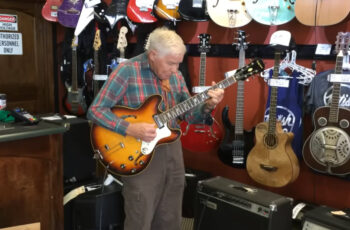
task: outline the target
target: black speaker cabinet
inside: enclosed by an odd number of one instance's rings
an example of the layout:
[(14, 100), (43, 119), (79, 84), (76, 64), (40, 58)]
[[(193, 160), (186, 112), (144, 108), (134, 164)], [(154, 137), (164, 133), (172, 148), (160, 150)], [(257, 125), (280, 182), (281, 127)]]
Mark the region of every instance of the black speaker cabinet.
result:
[(72, 210), (73, 216), (73, 230), (123, 230), (124, 215), (123, 206), (123, 201), (121, 191), (121, 187), (118, 183), (113, 183), (108, 186), (91, 191), (85, 193), (78, 196), (73, 202), (73, 206)]
[(195, 200), (196, 194), (197, 183), (201, 180), (207, 179), (208, 178), (212, 175), (208, 172), (192, 169), (186, 168), (185, 175), (186, 183), (184, 192), (183, 196), (182, 215), (183, 217), (192, 218), (194, 217)]
[(350, 219), (345, 219), (335, 216), (330, 212), (338, 210), (336, 209), (325, 206), (319, 206), (305, 213), (304, 217), (303, 226), (302, 230), (350, 230)]
[(293, 199), (240, 183), (232, 180), (221, 177), (214, 177), (198, 182), (197, 191), (194, 226), (194, 230), (210, 230), (217, 229), (224, 230), (228, 229), (231, 230), (235, 229), (239, 230), (243, 229), (266, 230), (290, 230), (292, 227), (292, 211)]
[(91, 179), (95, 177), (96, 171), (96, 162), (93, 157), (94, 155), (91, 144), (90, 139), (90, 128), (89, 123), (86, 119), (78, 118), (71, 119), (66, 119), (60, 122), (65, 123), (69, 123), (70, 127), (68, 131), (63, 134), (63, 166), (64, 184), (70, 184), (78, 182), (83, 182)]

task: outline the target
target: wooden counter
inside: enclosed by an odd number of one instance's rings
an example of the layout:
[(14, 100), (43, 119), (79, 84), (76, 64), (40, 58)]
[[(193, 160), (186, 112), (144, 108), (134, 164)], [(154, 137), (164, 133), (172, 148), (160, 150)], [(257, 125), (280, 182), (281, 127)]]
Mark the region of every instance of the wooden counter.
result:
[(0, 124), (0, 227), (6, 227), (38, 222), (40, 222), (41, 230), (63, 230), (63, 194), (62, 171), (62, 137), (61, 133), (65, 132), (69, 127), (66, 125), (53, 124), (42, 121), (37, 125), (33, 126), (13, 125), (6, 125), (5, 130), (3, 124)]

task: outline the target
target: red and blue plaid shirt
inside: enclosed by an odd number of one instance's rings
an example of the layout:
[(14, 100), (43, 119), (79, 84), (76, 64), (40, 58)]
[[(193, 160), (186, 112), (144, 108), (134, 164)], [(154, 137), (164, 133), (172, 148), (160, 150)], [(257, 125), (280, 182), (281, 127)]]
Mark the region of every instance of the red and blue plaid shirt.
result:
[[(115, 105), (121, 105), (133, 108), (138, 108), (149, 96), (157, 94), (167, 97), (168, 109), (190, 97), (190, 94), (187, 88), (183, 77), (180, 71), (170, 77), (169, 81), (170, 87), (170, 91), (166, 93), (162, 90), (161, 81), (150, 68), (146, 52), (140, 55), (119, 64), (117, 68), (113, 71), (95, 98), (88, 111), (87, 117), (95, 123), (101, 126), (105, 127), (122, 135), (126, 135), (126, 130), (129, 124), (130, 123), (116, 116), (111, 110)], [(202, 122), (205, 117), (203, 106), (198, 106), (179, 117), (181, 120), (185, 120), (189, 123), (193, 123)], [(173, 128), (179, 128), (177, 120), (172, 120), (169, 126)], [(163, 99), (161, 106), (161, 109), (165, 110), (166, 106)]]

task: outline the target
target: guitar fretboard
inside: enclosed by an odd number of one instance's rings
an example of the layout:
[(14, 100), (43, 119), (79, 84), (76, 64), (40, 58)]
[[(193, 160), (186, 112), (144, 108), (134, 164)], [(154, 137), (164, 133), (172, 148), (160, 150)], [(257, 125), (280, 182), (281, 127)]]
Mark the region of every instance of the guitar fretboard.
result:
[[(334, 82), (333, 85), (332, 96), (332, 100), (330, 106), (329, 121), (334, 123), (338, 122), (338, 118), (339, 112), (338, 108), (339, 108), (340, 88), (341, 87), (340, 83), (336, 82)], [(337, 74), (342, 74), (343, 54), (341, 50), (338, 55), (337, 54), (335, 72)]]
[(206, 54), (205, 52), (201, 52), (200, 57), (200, 71), (199, 86), (205, 86), (206, 78), (205, 80), (206, 66)]
[[(271, 86), (270, 99), (269, 121), (268, 132), (268, 134), (273, 135), (275, 134), (276, 126), (276, 119), (277, 101), (278, 87), (275, 86)], [(274, 79), (278, 78), (279, 74), (279, 66), (281, 54), (280, 52), (276, 51), (274, 56), (274, 60), (273, 77)]]
[(72, 78), (71, 91), (73, 92), (77, 92), (78, 90), (77, 72), (77, 48), (78, 47), (74, 46), (72, 48)]

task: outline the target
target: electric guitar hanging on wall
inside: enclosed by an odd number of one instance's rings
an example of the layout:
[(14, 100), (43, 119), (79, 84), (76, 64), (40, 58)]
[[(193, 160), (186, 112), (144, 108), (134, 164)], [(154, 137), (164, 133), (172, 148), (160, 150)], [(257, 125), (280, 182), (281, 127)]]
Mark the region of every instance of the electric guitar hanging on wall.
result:
[[(282, 187), (296, 180), (299, 174), (299, 162), (292, 148), (291, 143), (294, 137), (293, 132), (284, 132), (281, 123), (276, 121), (277, 99), (277, 86), (271, 86), (270, 95), (270, 110), (268, 122), (262, 122), (257, 125), (255, 131), (255, 137), (256, 141), (255, 145), (248, 155), (246, 166), (248, 174), (252, 179), (261, 184), (272, 187)], [(274, 59), (273, 79), (277, 79), (279, 75), (279, 65), (281, 53), (276, 50)]]
[(292, 20), (295, 16), (294, 6), (295, 0), (250, 0), (246, 2), (246, 8), (250, 16), (256, 21), (265, 25), (279, 25), (287, 23)]
[[(311, 168), (319, 172), (336, 175), (344, 175), (350, 173), (350, 110), (346, 108), (340, 108), (339, 103), (341, 84), (338, 82), (333, 82), (332, 98), (331, 101), (330, 106), (326, 106), (316, 109), (313, 116), (313, 123), (315, 128), (304, 144), (302, 153), (306, 164)], [(343, 53), (347, 54), (350, 42), (350, 33), (344, 33), (340, 32), (337, 36), (336, 48), (338, 52), (336, 59), (335, 74), (342, 74)]]
[(155, 149), (158, 145), (173, 142), (179, 138), (181, 134), (180, 129), (169, 129), (167, 123), (197, 106), (203, 103), (209, 98), (208, 94), (208, 90), (214, 90), (218, 88), (224, 89), (239, 80), (244, 80), (250, 76), (259, 73), (264, 70), (264, 64), (261, 59), (256, 59), (245, 67), (238, 69), (234, 75), (221, 81), (203, 92), (196, 95), (178, 104), (166, 111), (159, 110), (163, 98), (159, 95), (155, 95), (148, 97), (144, 103), (140, 107), (136, 109), (123, 106), (117, 106), (111, 110), (115, 115), (131, 123), (146, 122), (157, 126), (157, 136), (152, 142), (145, 142), (128, 135), (124, 136), (98, 125), (93, 124), (91, 128), (91, 142), (96, 155), (104, 167), (110, 172), (114, 174), (127, 176), (137, 174), (147, 167), (152, 158)]
[(153, 7), (153, 11), (157, 17), (158, 17), (165, 20), (172, 21), (178, 21), (182, 18), (181, 17), (178, 11), (179, 3), (180, 0), (155, 0), (154, 6)]
[[(182, 147), (190, 151), (195, 152), (207, 152), (212, 150), (216, 148), (219, 144), (221, 140), (222, 136), (222, 131), (220, 126), (217, 121), (213, 117), (211, 113), (210, 121), (213, 124), (209, 125), (207, 124), (208, 120), (203, 120), (201, 124), (190, 124), (183, 120), (180, 125), (183, 133), (182, 138), (181, 136)], [(200, 43), (199, 47), (200, 55), (200, 64), (199, 83), (199, 87), (195, 87), (194, 90), (199, 89), (200, 92), (202, 88), (206, 87), (205, 72), (206, 74), (206, 54), (210, 48), (209, 41), (211, 37), (209, 34), (199, 34)]]
[(204, 0), (181, 0), (179, 3), (178, 11), (181, 17), (186, 20), (195, 21), (206, 21), (209, 19), (209, 15), (207, 14), (206, 5), (206, 1)]
[[(225, 131), (223, 139), (219, 146), (218, 155), (220, 160), (224, 163), (230, 166), (237, 168), (244, 168), (246, 163), (246, 157), (254, 145), (254, 131), (245, 131), (243, 127), (244, 123), (244, 86), (245, 82), (240, 80), (237, 84), (236, 111), (235, 124), (233, 127), (228, 116), (229, 107), (226, 105), (222, 112), (222, 120), (224, 125)], [(239, 51), (239, 67), (243, 67), (245, 64), (245, 49), (247, 49), (246, 35), (244, 31), (238, 30), (238, 39), (237, 48)]]
[(224, 27), (229, 28), (235, 28), (244, 26), (251, 22), (252, 18), (247, 12), (245, 4), (246, 1), (240, 0), (207, 0), (206, 3), (208, 13), (211, 19), (217, 24)]
[(123, 26), (122, 26), (119, 31), (118, 39), (116, 48), (119, 52), (119, 57), (116, 57), (111, 60), (111, 64), (108, 67), (108, 76), (118, 65), (118, 64), (125, 60), (125, 50), (128, 44), (127, 42), (126, 35), (128, 31), (127, 27)]
[(79, 116), (81, 116), (85, 114), (87, 109), (87, 107), (83, 93), (84, 88), (79, 88), (78, 86), (77, 55), (78, 38), (79, 37), (75, 36), (72, 41), (72, 46), (71, 44), (72, 52), (72, 77), (71, 75), (72, 81), (70, 86), (66, 81), (65, 83), (67, 91), (67, 94), (64, 100), (64, 104), (67, 111), (72, 114)]
[(153, 9), (154, 1), (156, 0), (129, 0), (127, 8), (127, 17), (132, 21), (138, 23), (152, 23), (157, 21), (158, 19), (154, 16), (152, 11)]
[(46, 1), (43, 7), (41, 12), (43, 17), (47, 20), (49, 21), (56, 22), (58, 21), (58, 17), (57, 13), (59, 8), (62, 3), (63, 0), (46, 0)]
[(78, 22), (82, 8), (83, 8), (83, 0), (63, 0), (63, 1), (58, 10), (58, 22), (65, 27), (74, 28), (75, 28)]
[(93, 89), (93, 98), (96, 96), (100, 89), (99, 86), (99, 81), (96, 79), (99, 74), (99, 68), (100, 70), (99, 63), (99, 50), (101, 46), (101, 40), (100, 33), (100, 29), (97, 29), (95, 33), (94, 44), (93, 43), (94, 55), (94, 72), (92, 81)]

